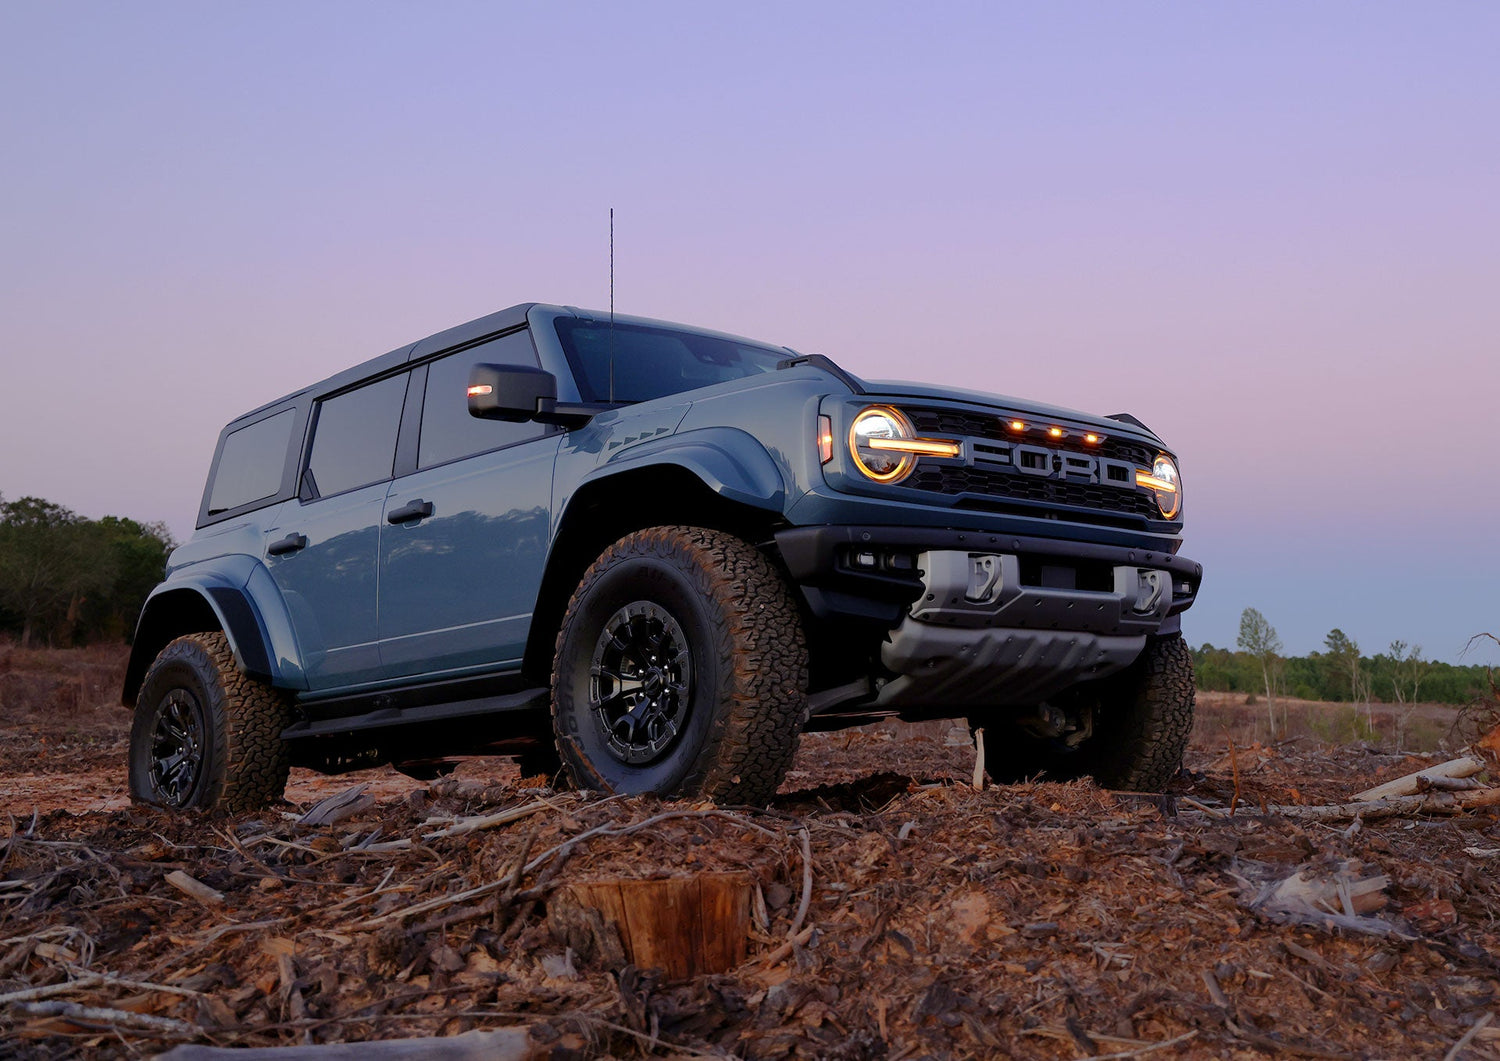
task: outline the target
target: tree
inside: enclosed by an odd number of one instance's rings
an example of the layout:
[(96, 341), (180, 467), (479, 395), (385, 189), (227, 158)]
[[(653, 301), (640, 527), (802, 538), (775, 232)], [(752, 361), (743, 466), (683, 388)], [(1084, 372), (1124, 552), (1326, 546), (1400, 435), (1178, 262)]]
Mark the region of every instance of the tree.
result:
[(1432, 664), (1423, 658), (1421, 645), (1409, 645), (1402, 640), (1391, 641), (1387, 654), (1391, 662), (1391, 681), (1395, 697), (1399, 703), (1416, 702), (1421, 684)]
[(1260, 665), (1267, 697), (1270, 734), (1274, 738), (1276, 728), (1273, 691), (1273, 674), (1283, 645), (1275, 630), (1260, 612), (1253, 608), (1247, 608), (1242, 612), (1237, 643), (1239, 648), (1254, 657)]
[(0, 501), (0, 602), (21, 620), (21, 647), (27, 647), (38, 628), (48, 630), (79, 608), (86, 596), (113, 583), (116, 558), (101, 549), (96, 526), (64, 507), (32, 496), (9, 502)]
[(1351, 701), (1359, 702), (1362, 690), (1359, 645), (1339, 628), (1333, 628), (1325, 638), (1326, 658), (1337, 682), (1348, 681)]
[(94, 524), (103, 548), (113, 556), (114, 578), (107, 591), (95, 595), (78, 618), (77, 634), (88, 639), (132, 639), (135, 625), (146, 597), (162, 579), (167, 558), (175, 544), (165, 525), (160, 523), (142, 524), (127, 518), (104, 516)]

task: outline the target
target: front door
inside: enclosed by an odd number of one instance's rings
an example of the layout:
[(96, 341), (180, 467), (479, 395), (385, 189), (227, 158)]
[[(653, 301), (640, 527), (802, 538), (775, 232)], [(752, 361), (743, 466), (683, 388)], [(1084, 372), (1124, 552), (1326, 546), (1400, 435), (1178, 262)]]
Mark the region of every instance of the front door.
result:
[(547, 553), (553, 465), (562, 435), (535, 423), (518, 424), (475, 418), (468, 415), (466, 391), (470, 367), (477, 362), (538, 365), (528, 332), (524, 329), (436, 360), (415, 370), (426, 373), (416, 471), (391, 482), (380, 539), (379, 635), (384, 672), (389, 678), (520, 667)]

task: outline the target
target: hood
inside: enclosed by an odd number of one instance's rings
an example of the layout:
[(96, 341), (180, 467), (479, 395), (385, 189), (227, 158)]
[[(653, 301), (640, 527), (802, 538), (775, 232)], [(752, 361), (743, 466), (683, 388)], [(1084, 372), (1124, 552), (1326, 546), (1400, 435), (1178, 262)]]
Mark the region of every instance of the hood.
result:
[[(886, 399), (912, 398), (941, 400), (990, 407), (1008, 413), (1022, 413), (1032, 417), (1053, 418), (1097, 428), (1105, 434), (1120, 434), (1123, 428), (1126, 433), (1142, 436), (1161, 446), (1163, 440), (1133, 417), (1122, 419), (1101, 416), (1030, 400), (980, 391), (897, 380), (863, 380), (865, 392), (872, 397)], [(1116, 414), (1123, 418), (1129, 414)]]

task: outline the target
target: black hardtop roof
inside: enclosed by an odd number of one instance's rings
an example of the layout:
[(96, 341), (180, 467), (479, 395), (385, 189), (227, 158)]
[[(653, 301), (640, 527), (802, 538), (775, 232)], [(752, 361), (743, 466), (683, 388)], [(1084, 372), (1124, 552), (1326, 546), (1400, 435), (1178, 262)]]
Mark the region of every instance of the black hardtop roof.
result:
[(311, 385), (290, 393), (235, 418), (231, 424), (254, 418), (272, 408), (285, 405), (308, 394), (325, 394), (395, 369), (412, 360), (492, 334), (520, 326), (526, 322), (527, 314), (536, 302), (518, 304), (441, 331), (345, 369)]

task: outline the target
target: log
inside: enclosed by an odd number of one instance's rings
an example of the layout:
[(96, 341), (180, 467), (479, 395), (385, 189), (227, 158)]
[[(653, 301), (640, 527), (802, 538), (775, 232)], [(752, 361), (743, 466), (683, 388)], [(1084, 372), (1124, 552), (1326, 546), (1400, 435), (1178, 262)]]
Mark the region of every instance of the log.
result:
[(586, 961), (596, 959), (615, 968), (627, 961), (642, 969), (661, 968), (670, 979), (684, 979), (704, 974), (725, 972), (745, 962), (748, 952), (752, 880), (746, 873), (706, 873), (695, 876), (642, 881), (615, 879), (564, 885), (548, 901), (548, 924), (557, 940), (572, 948)]
[(494, 1030), (473, 1030), (453, 1037), (429, 1037), (356, 1043), (344, 1043), (244, 1049), (188, 1045), (180, 1046), (157, 1056), (156, 1061), (529, 1061), (542, 1055), (532, 1044), (524, 1026)]
[(1286, 817), (1322, 821), (1361, 818), (1367, 821), (1385, 817), (1421, 814), (1457, 814), (1467, 810), (1500, 805), (1500, 788), (1484, 788), (1478, 790), (1454, 793), (1432, 792), (1428, 794), (1392, 797), (1376, 801), (1320, 806), (1274, 805), (1266, 808), (1267, 813)]
[(1465, 756), (1443, 763), (1428, 767), (1359, 793), (1352, 797), (1352, 802), (1368, 802), (1392, 797), (1412, 795), (1418, 793), (1420, 778), (1467, 778), (1485, 769), (1485, 762), (1473, 756)]

